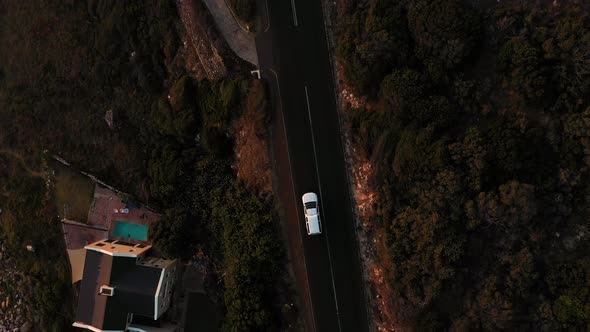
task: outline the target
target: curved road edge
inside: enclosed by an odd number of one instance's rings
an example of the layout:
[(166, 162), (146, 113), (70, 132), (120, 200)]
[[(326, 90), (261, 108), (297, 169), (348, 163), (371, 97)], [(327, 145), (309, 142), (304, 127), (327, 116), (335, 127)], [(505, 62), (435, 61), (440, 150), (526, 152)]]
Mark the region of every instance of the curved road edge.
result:
[[(313, 300), (310, 291), (307, 266), (304, 254), (302, 234), (300, 229), (297, 208), (298, 201), (294, 186), (291, 163), (284, 117), (282, 109), (278, 76), (274, 70), (262, 71), (262, 78), (270, 85), (271, 97), (271, 103), (274, 111), (272, 115), (271, 150), (274, 182), (273, 187), (278, 198), (280, 215), (282, 226), (286, 234), (288, 254), (293, 268), (297, 292), (300, 308), (303, 312), (305, 331), (316, 332)], [(297, 233), (298, 237), (290, 236)]]
[[(355, 223), (354, 227), (355, 233), (357, 259), (360, 263), (363, 283), (363, 292), (365, 301), (364, 305), (367, 317), (371, 317), (371, 298), (368, 289), (370, 289), (370, 283), (368, 279), (368, 267), (365, 260), (361, 256), (361, 236), (359, 233), (362, 227), (358, 210), (357, 201), (355, 197), (355, 183), (353, 173), (354, 162), (351, 149), (352, 143), (351, 135), (344, 123), (344, 117), (342, 105), (342, 100), (339, 91), (341, 91), (339, 82), (336, 75), (337, 69), (336, 44), (335, 40), (336, 18), (336, 8), (333, 0), (321, 0), (323, 20), (330, 64), (330, 70), (332, 78), (339, 125), (346, 171), (347, 184), (349, 188), (349, 197), (353, 211), (352, 211)], [(371, 319), (368, 319), (369, 331), (374, 331), (376, 327)]]

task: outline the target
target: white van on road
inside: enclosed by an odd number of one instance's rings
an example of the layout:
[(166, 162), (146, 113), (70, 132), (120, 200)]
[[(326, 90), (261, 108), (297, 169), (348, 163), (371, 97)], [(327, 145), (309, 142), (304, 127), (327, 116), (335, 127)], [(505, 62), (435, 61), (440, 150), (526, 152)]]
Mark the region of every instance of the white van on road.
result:
[(303, 194), (302, 199), (304, 210), (305, 215), (306, 227), (308, 235), (317, 235), (322, 233), (322, 229), (321, 224), (318, 197), (315, 193), (311, 192)]

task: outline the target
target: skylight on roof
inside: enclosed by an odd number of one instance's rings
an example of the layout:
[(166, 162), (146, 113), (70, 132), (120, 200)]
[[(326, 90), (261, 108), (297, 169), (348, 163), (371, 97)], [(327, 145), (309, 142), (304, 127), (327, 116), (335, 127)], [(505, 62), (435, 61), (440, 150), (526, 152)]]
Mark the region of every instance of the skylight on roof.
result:
[(109, 286), (104, 285), (100, 287), (100, 294), (102, 295), (109, 296), (113, 296), (114, 294), (114, 288)]

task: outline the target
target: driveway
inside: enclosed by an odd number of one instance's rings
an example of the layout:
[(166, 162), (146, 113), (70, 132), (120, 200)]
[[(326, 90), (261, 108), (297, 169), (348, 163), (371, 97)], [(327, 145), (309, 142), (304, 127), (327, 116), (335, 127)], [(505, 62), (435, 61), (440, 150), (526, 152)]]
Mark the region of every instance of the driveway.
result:
[(219, 30), (230, 47), (239, 57), (258, 67), (258, 58), (255, 40), (255, 34), (242, 29), (234, 17), (225, 0), (203, 0), (213, 17)]

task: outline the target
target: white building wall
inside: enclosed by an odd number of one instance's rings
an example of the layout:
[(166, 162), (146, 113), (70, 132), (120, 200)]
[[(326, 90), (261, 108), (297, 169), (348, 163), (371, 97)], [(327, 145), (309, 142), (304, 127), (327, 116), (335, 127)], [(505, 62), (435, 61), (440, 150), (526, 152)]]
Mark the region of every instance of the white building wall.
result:
[(155, 304), (154, 319), (158, 319), (163, 313), (167, 311), (169, 307), (171, 302), (172, 292), (174, 284), (176, 277), (176, 264), (172, 263), (162, 270), (159, 284), (156, 292), (155, 299)]

